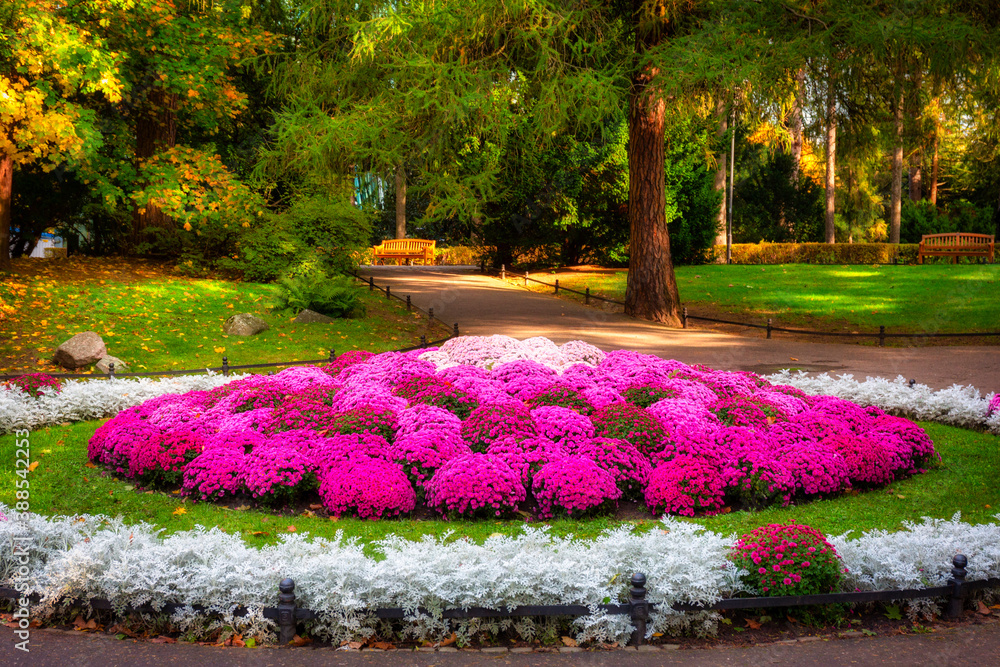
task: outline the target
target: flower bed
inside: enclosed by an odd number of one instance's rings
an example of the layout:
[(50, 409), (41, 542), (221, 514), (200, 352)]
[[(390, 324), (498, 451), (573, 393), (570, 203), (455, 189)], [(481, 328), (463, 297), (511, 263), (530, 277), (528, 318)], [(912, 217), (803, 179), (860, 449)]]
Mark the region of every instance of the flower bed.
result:
[[(646, 633), (713, 633), (719, 617), (714, 614), (685, 614), (669, 609), (672, 603), (711, 604), (724, 597), (761, 593), (752, 577), (770, 557), (758, 546), (756, 569), (739, 566), (735, 539), (669, 517), (644, 534), (622, 525), (591, 540), (555, 537), (545, 529), (526, 526), (518, 536), (496, 535), (479, 544), (467, 539), (424, 539), (412, 542), (394, 536), (377, 543), (378, 557), (368, 556), (356, 540), (311, 538), (300, 534), (284, 535), (278, 544), (258, 549), (214, 527), (166, 535), (157, 527), (100, 516), (47, 517), (17, 513), (0, 504), (0, 543), (28, 534), (28, 575), (20, 574), (21, 558), (13, 549), (0, 550), (0, 585), (15, 585), (25, 594), (37, 593), (42, 600), (32, 607), (32, 619), (46, 620), (65, 610), (61, 600), (105, 598), (120, 606), (179, 602), (213, 608), (223, 617), (214, 626), (190, 607), (178, 609), (170, 619), (176, 631), (196, 634), (223, 624), (248, 637), (274, 640), (274, 624), (261, 616), (262, 607), (275, 605), (279, 580), (294, 578), (298, 605), (321, 613), (309, 626), (310, 634), (336, 642), (370, 637), (381, 628), (370, 610), (380, 607), (439, 610), (428, 617), (416, 612), (405, 627), (408, 638), (438, 642), (456, 632), (462, 642), (492, 626), (471, 621), (441, 619), (441, 608), (480, 606), (498, 610), (529, 604), (596, 605), (624, 594), (631, 573), (647, 573), (649, 601), (657, 604)], [(969, 581), (1000, 577), (1000, 522), (971, 525), (956, 517), (950, 521), (925, 519), (922, 523), (905, 523), (899, 532), (870, 531), (848, 540), (848, 534), (829, 538), (845, 570), (834, 590), (861, 591), (935, 587), (948, 582), (953, 555), (961, 552), (969, 557)], [(632, 630), (628, 617), (597, 614), (576, 619), (573, 633), (578, 641), (624, 641)], [(526, 618), (512, 625), (524, 638), (534, 638), (539, 629)], [(933, 602), (914, 600), (910, 612), (935, 610)], [(237, 605), (248, 607), (248, 615), (234, 615)]]
[(760, 507), (833, 495), (849, 489), (879, 486), (919, 472), (937, 458), (931, 440), (913, 422), (830, 396), (810, 396), (789, 385), (775, 385), (755, 374), (725, 372), (626, 351), (607, 353), (578, 340), (558, 346), (546, 339), (518, 340), (498, 336), (455, 338), (436, 350), (347, 356), (326, 367), (294, 367), (270, 377), (249, 376), (210, 390), (161, 396), (124, 411), (96, 431), (89, 445), (90, 459), (143, 486), (169, 485), (181, 479), (181, 491), (202, 500), (244, 495), (265, 502), (288, 502), (315, 493), (331, 515), (353, 514), (369, 519), (402, 515), (422, 504), (447, 515), (504, 516), (536, 506), (538, 516), (575, 515), (612, 508), (622, 495), (642, 498), (653, 514), (712, 512), (728, 507)]

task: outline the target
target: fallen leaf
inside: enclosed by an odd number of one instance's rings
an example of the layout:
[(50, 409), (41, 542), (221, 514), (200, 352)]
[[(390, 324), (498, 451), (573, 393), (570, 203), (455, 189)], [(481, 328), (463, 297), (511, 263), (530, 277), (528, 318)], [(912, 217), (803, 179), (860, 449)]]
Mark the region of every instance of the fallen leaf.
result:
[(83, 465), (86, 467), (89, 468), (96, 468), (97, 466), (93, 463), (89, 461)]
[(161, 635), (157, 637), (150, 640), (149, 639), (150, 643), (159, 644), (173, 644), (177, 643), (177, 640), (173, 638)]
[(38, 466), (39, 462), (36, 461), (29, 464), (28, 469), (29, 472), (33, 472)]
[(794, 357), (790, 357), (790, 360), (793, 361), (799, 361), (799, 359)]
[(386, 642), (375, 642), (371, 647), (383, 650), (391, 650), (395, 648), (393, 644)]
[(323, 504), (310, 504), (309, 507), (312, 510), (318, 510), (323, 508)]
[(303, 638), (297, 635), (295, 635), (293, 639), (290, 643), (295, 646), (302, 646), (313, 642), (311, 638)]
[(360, 649), (364, 646), (364, 642), (347, 642), (346, 646), (349, 648), (354, 649)]
[(761, 624), (753, 619), (747, 618), (745, 621), (748, 628), (755, 630), (760, 629)]
[(981, 601), (978, 601), (978, 607), (977, 612), (982, 615), (991, 615), (992, 613), (988, 607)]
[(571, 637), (567, 636), (561, 636), (561, 640), (564, 645), (568, 647), (575, 647), (578, 645), (576, 640)]
[(287, 532), (296, 532), (297, 528), (293, 525), (289, 525), (287, 529)]
[(440, 646), (447, 646), (457, 641), (457, 634), (453, 632), (450, 637), (440, 642)]

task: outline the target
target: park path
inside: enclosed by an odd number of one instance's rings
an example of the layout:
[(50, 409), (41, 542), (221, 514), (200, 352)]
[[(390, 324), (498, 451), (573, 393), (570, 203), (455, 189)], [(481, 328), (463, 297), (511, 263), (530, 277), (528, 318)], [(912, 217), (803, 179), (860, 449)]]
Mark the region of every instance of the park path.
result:
[(626, 649), (606, 651), (527, 653), (465, 651), (433, 652), (364, 650), (355, 653), (325, 648), (256, 649), (215, 647), (186, 644), (156, 644), (131, 640), (119, 641), (109, 635), (76, 633), (59, 630), (33, 630), (29, 654), (14, 650), (12, 640), (0, 642), (0, 663), (16, 667), (150, 667), (211, 665), (215, 667), (286, 667), (340, 666), (347, 667), (487, 667), (499, 665), (518, 667), (654, 667), (669, 666), (702, 667), (756, 665), (795, 667), (841, 667), (845, 665), (874, 666), (941, 667), (964, 665), (997, 665), (1000, 654), (1000, 623), (988, 620), (983, 624), (936, 628), (930, 633), (844, 639), (808, 637), (797, 641), (741, 647), (726, 646), (701, 650)]
[(541, 335), (559, 343), (580, 338), (605, 350), (628, 349), (688, 363), (699, 363), (722, 370), (744, 370), (767, 374), (789, 366), (812, 372), (848, 373), (861, 380), (870, 375), (892, 379), (901, 375), (940, 390), (954, 384), (971, 385), (986, 393), (1000, 390), (1000, 346), (966, 346), (880, 347), (868, 345), (818, 343), (784, 339), (777, 332), (770, 341), (757, 331), (741, 336), (703, 329), (674, 329), (548, 295), (531, 292), (482, 274), (474, 267), (401, 267), (381, 266), (360, 268), (362, 277), (372, 276), (378, 285), (389, 285), (394, 295), (410, 295), (415, 306), (434, 309), (434, 314), (449, 324), (459, 322), (461, 333), (469, 335), (503, 334), (521, 339)]

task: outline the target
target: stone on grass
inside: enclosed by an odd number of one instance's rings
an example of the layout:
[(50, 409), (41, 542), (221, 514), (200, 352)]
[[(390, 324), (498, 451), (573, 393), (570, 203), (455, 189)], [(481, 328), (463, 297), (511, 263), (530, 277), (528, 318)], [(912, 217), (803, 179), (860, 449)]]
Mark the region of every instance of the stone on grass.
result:
[(112, 362), (114, 365), (114, 369), (116, 373), (125, 372), (128, 368), (127, 364), (123, 361), (113, 356), (105, 356), (97, 362), (96, 367), (101, 373), (109, 374), (109, 367)]
[(223, 326), (223, 332), (228, 335), (249, 336), (258, 334), (268, 329), (269, 325), (261, 319), (256, 317), (249, 313), (241, 313), (232, 316), (226, 320)]
[(107, 355), (106, 345), (96, 332), (88, 331), (73, 336), (58, 347), (53, 357), (53, 362), (67, 369), (73, 370), (93, 364)]
[(304, 309), (292, 320), (296, 323), (331, 323), (336, 321), (332, 318), (317, 312), (309, 309)]

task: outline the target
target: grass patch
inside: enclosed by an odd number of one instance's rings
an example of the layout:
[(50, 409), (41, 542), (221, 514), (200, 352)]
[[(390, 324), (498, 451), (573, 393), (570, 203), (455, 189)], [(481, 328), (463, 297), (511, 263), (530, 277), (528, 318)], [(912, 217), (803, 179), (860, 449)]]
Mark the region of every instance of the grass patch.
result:
[[(996, 297), (1000, 284), (1000, 265), (837, 266), (792, 264), (764, 266), (740, 265), (710, 265), (677, 267), (676, 276), (682, 301), (696, 314), (700, 305), (763, 321), (769, 316), (782, 325), (819, 327), (828, 331), (875, 330), (882, 324), (891, 332), (974, 332), (997, 331), (1000, 320), (1000, 301)], [(590, 287), (592, 294), (624, 301), (627, 271), (597, 273), (583, 272), (536, 273), (533, 277), (551, 283), (558, 277), (560, 286), (580, 290)], [(552, 292), (552, 288), (530, 283), (529, 289)], [(579, 296), (566, 294), (566, 298), (583, 299)]]
[[(100, 420), (42, 429), (30, 434), (31, 459), (39, 464), (29, 476), (31, 510), (44, 515), (100, 514), (125, 517), (129, 523), (148, 522), (169, 533), (192, 529), (196, 524), (221, 527), (230, 533), (241, 533), (249, 545), (273, 544), (293, 526), (296, 531), (332, 538), (339, 530), (368, 544), (394, 533), (410, 539), (453, 532), (452, 539), (468, 537), (480, 543), (494, 533), (516, 534), (524, 523), (517, 521), (436, 521), (398, 520), (364, 521), (347, 518), (336, 521), (318, 516), (278, 515), (262, 510), (233, 510), (207, 502), (198, 503), (163, 492), (138, 493), (130, 483), (106, 475), (101, 468), (88, 467), (86, 444)], [(957, 511), (970, 523), (990, 522), (1000, 510), (1000, 437), (933, 423), (921, 423), (935, 442), (944, 462), (927, 473), (894, 483), (889, 487), (790, 507), (695, 518), (694, 522), (721, 533), (742, 533), (766, 523), (791, 521), (808, 524), (828, 534), (875, 529), (896, 530), (904, 520), (918, 520), (922, 517), (949, 518)], [(556, 520), (549, 523), (554, 534), (591, 538), (621, 522), (605, 517), (586, 520)], [(0, 477), (0, 501), (11, 506), (14, 501), (14, 435), (0, 436), (0, 454), (4, 462)], [(629, 522), (641, 531), (654, 528), (658, 522), (652, 518)]]
[[(74, 262), (48, 262), (48, 266), (21, 262), (15, 267), (25, 269), (0, 286), (0, 299), (10, 306), (0, 338), (0, 373), (29, 372), (66, 372), (49, 361), (57, 346), (76, 333), (92, 330), (102, 335), (110, 355), (123, 359), (132, 371), (183, 370), (219, 366), (224, 354), (231, 365), (327, 358), (330, 348), (340, 352), (357, 349), (384, 351), (418, 344), (421, 333), (433, 339), (447, 334), (438, 324), (429, 332), (426, 322), (396, 301), (388, 301), (358, 285), (368, 315), (354, 319), (340, 319), (332, 324), (294, 324), (291, 317), (269, 310), (277, 288), (273, 285), (187, 278), (175, 275), (164, 265), (118, 258), (99, 260), (83, 258)], [(222, 324), (231, 314), (249, 312), (268, 322), (270, 329), (253, 337), (228, 336), (222, 333)]]

